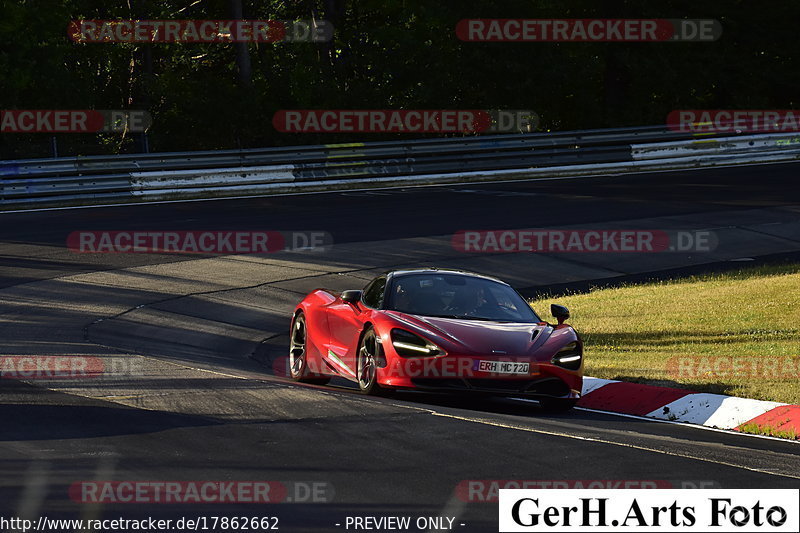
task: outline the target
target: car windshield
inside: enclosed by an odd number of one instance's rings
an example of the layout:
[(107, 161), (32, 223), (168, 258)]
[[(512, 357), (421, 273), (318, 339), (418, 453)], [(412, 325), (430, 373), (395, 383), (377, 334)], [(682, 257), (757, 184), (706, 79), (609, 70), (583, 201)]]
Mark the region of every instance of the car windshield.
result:
[(387, 309), (423, 316), (509, 322), (538, 322), (539, 318), (521, 296), (509, 286), (492, 280), (458, 274), (438, 273), (423, 273), (398, 276), (394, 278), (390, 291)]

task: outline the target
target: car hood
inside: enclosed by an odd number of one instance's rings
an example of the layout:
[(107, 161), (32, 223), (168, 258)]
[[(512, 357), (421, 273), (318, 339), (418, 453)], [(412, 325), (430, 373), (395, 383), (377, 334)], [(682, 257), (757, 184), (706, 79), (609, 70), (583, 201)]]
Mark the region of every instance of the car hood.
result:
[(456, 349), (463, 354), (509, 356), (528, 354), (543, 344), (554, 330), (550, 325), (543, 323), (512, 323), (476, 320), (430, 317), (390, 311), (388, 313), (397, 320), (408, 325), (438, 344), (450, 344), (441, 347), (449, 351)]

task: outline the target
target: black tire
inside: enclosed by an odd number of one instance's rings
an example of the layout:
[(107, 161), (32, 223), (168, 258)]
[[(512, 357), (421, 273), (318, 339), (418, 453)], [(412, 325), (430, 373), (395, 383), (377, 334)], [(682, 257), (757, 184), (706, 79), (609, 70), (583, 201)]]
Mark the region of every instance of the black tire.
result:
[(552, 398), (539, 398), (538, 400), (541, 406), (546, 412), (555, 413), (565, 413), (570, 411), (576, 405), (578, 400), (574, 399)]
[(292, 379), (299, 382), (325, 385), (330, 381), (330, 377), (310, 372), (308, 368), (307, 351), (308, 333), (304, 314), (301, 312), (294, 317), (290, 330), (289, 365), (289, 374)]
[(383, 396), (388, 395), (390, 391), (381, 387), (377, 382), (377, 363), (380, 347), (373, 329), (370, 326), (363, 334), (358, 348), (356, 360), (356, 374), (359, 390), (362, 394)]

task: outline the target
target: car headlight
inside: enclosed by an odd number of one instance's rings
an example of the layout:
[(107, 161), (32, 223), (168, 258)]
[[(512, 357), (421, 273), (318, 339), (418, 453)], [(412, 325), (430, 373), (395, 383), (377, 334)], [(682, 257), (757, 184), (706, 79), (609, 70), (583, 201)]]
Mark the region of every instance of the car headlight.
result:
[(582, 346), (576, 342), (571, 342), (560, 349), (554, 356), (551, 361), (554, 364), (570, 370), (577, 370), (580, 368), (582, 360)]
[(439, 347), (415, 334), (401, 329), (392, 329), (391, 334), (392, 344), (398, 355), (405, 357), (428, 357), (440, 355), (444, 353)]

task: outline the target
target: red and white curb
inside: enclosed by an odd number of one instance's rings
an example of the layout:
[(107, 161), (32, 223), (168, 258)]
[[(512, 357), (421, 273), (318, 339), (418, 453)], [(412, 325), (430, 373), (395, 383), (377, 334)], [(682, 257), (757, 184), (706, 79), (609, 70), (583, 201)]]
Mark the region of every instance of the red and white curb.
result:
[(700, 425), (721, 429), (740, 430), (743, 425), (752, 425), (800, 435), (800, 406), (774, 402), (748, 399), (716, 394), (698, 393), (689, 390), (585, 377), (579, 407), (611, 412)]

